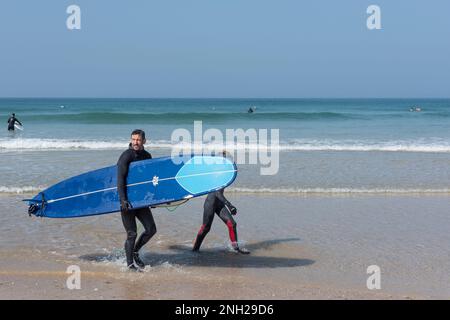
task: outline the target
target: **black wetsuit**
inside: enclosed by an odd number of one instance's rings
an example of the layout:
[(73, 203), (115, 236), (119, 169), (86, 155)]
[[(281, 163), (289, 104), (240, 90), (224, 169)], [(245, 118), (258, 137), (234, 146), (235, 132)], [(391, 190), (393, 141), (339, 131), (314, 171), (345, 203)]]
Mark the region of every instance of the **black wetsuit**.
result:
[(229, 236), (232, 243), (233, 247), (237, 249), (237, 240), (236, 223), (232, 216), (230, 211), (230, 207), (234, 208), (228, 200), (224, 196), (224, 189), (208, 194), (204, 204), (204, 208), (203, 223), (197, 236), (193, 249), (194, 251), (198, 251), (201, 245), (203, 240), (208, 232), (209, 232), (214, 218), (214, 214), (217, 214), (221, 219), (227, 226), (229, 231)]
[(13, 131), (15, 130), (14, 125), (16, 122), (20, 124), (21, 125), (22, 125), (20, 121), (16, 118), (13, 116), (12, 116), (8, 119), (7, 124), (8, 122), (8, 131)]
[[(151, 210), (147, 207), (143, 208), (137, 209), (131, 209), (127, 211), (121, 211), (122, 221), (127, 233), (127, 239), (125, 243), (125, 249), (128, 267), (133, 264), (133, 255), (139, 251), (152, 237), (156, 232), (156, 227)], [(136, 151), (130, 147), (129, 149), (122, 153), (117, 164), (118, 168), (117, 185), (119, 196), (121, 203), (128, 200), (126, 188), (126, 180), (128, 173), (129, 163), (152, 158), (150, 153), (144, 150)], [(136, 242), (137, 232), (136, 217), (143, 225), (145, 230)]]

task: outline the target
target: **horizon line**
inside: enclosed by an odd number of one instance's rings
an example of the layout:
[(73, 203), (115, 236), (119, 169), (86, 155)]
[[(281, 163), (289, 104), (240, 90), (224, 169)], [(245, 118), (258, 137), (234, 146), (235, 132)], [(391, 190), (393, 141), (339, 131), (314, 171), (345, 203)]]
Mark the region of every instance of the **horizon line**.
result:
[(220, 99), (224, 100), (226, 99), (257, 100), (280, 99), (289, 99), (320, 100), (343, 99), (385, 99), (446, 99), (450, 99), (450, 97), (96, 97), (92, 96), (80, 97), (67, 96), (39, 97), (1, 97), (0, 95), (0, 99), (143, 99), (141, 100), (148, 99), (167, 99), (167, 100), (171, 99), (175, 100), (176, 99), (182, 100), (193, 99), (201, 100), (212, 99)]

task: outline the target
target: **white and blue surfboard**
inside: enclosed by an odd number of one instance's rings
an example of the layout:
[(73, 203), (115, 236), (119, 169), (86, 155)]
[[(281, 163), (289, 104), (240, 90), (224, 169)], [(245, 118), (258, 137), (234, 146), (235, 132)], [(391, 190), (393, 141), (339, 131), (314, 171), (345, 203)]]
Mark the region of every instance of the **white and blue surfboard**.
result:
[[(161, 205), (197, 197), (224, 188), (232, 184), (237, 175), (237, 168), (235, 163), (228, 159), (220, 156), (209, 156), (192, 155), (173, 158), (169, 157), (158, 158), (134, 162), (130, 164), (127, 180), (127, 192), (129, 201), (135, 209), (145, 207)], [(117, 187), (117, 166), (110, 166), (73, 177), (58, 183), (39, 193), (32, 199), (23, 200), (29, 202), (30, 208), (29, 213), (40, 217), (59, 218), (70, 218), (105, 214), (120, 211), (120, 202)]]

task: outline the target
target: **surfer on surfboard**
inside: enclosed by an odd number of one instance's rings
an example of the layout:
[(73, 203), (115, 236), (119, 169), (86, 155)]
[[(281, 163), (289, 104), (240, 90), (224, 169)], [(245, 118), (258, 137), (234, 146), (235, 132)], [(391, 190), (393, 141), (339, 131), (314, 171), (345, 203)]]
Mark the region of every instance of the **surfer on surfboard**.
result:
[(12, 113), (12, 114), (8, 120), (7, 119), (8, 127), (8, 131), (13, 131), (15, 130), (15, 126), (13, 126), (17, 123), (23, 126), (21, 122), (15, 117), (15, 113)]
[[(133, 209), (127, 197), (126, 179), (128, 174), (129, 164), (133, 162), (152, 158), (151, 154), (144, 150), (144, 145), (146, 141), (144, 131), (138, 129), (131, 132), (131, 139), (129, 149), (123, 152), (118, 161), (117, 166), (118, 166), (117, 187), (119, 193), (122, 221), (127, 234), (127, 238), (125, 244), (125, 250), (128, 269), (132, 271), (139, 271), (139, 268), (145, 268), (145, 264), (140, 258), (139, 251), (153, 236), (156, 232), (156, 225), (150, 208), (146, 207), (138, 209)], [(137, 232), (136, 217), (141, 222), (145, 230), (136, 242)]]
[[(224, 197), (224, 188), (211, 193), (207, 196), (204, 204), (203, 223), (198, 233), (192, 251), (199, 251), (201, 245), (205, 237), (210, 230), (215, 215), (216, 213), (227, 226), (229, 231), (229, 236), (234, 250), (239, 253), (246, 254), (250, 253), (248, 250), (239, 248), (238, 244), (236, 223), (232, 216), (237, 214), (237, 209)], [(225, 158), (227, 155), (226, 151), (222, 151)]]

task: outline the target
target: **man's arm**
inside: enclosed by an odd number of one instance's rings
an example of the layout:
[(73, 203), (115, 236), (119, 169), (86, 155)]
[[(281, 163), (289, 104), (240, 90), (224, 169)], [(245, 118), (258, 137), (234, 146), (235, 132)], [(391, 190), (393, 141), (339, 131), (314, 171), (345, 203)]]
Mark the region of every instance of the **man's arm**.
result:
[(121, 202), (126, 201), (128, 200), (127, 196), (126, 183), (126, 179), (128, 174), (129, 162), (130, 164), (129, 154), (125, 151), (120, 157), (117, 164), (117, 189), (119, 194), (119, 198)]

